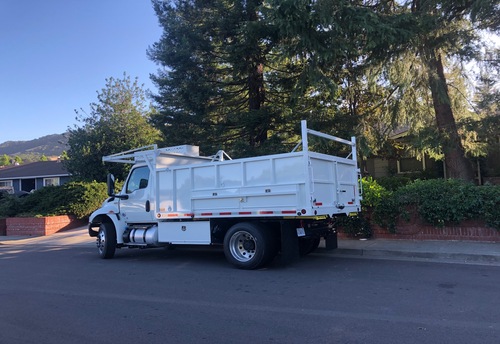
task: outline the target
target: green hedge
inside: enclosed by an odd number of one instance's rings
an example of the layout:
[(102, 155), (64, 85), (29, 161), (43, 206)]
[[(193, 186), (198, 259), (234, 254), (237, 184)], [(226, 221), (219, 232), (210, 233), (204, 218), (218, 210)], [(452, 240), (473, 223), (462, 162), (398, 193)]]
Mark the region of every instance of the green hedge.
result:
[(73, 215), (78, 219), (82, 219), (87, 217), (95, 210), (100, 207), (102, 203), (107, 197), (107, 187), (105, 183), (91, 182), (71, 182), (60, 186), (51, 186), (42, 188), (22, 198), (18, 198), (11, 196), (5, 197), (0, 200), (0, 217), (29, 216)]
[(416, 180), (389, 193), (387, 197), (381, 201), (373, 208), (374, 222), (394, 232), (396, 223), (399, 217), (408, 219), (410, 209), (416, 211), (419, 217), (429, 223), (439, 227), (449, 223), (459, 223), (464, 220), (475, 219), (484, 220), (487, 225), (500, 230), (500, 186), (476, 186), (470, 183), (452, 179), (447, 180), (440, 179)]
[[(363, 193), (362, 212), (355, 216), (341, 217), (336, 220), (337, 226), (350, 235), (355, 236), (370, 237), (372, 233), (370, 223), (376, 223), (392, 232), (396, 232), (396, 224), (399, 219), (410, 220), (410, 212), (415, 212), (418, 217), (428, 223), (440, 227), (448, 224), (459, 223), (468, 219), (484, 220), (488, 226), (500, 230), (500, 185), (476, 186), (470, 183), (452, 179), (448, 180), (439, 179), (419, 180), (412, 181), (405, 178), (395, 177), (394, 181), (390, 181), (390, 177), (384, 178), (381, 183), (369, 177), (362, 179)], [(390, 190), (381, 184), (390, 186)], [(372, 214), (371, 218), (367, 217)]]
[(363, 192), (363, 198), (361, 202), (362, 208), (362, 212), (354, 216), (343, 216), (336, 218), (335, 225), (340, 228), (346, 233), (352, 236), (362, 237), (367, 238), (372, 236), (372, 231), (370, 221), (364, 216), (364, 212), (371, 208), (377, 207), (382, 202), (390, 195), (390, 192), (371, 177), (361, 179), (361, 181)]

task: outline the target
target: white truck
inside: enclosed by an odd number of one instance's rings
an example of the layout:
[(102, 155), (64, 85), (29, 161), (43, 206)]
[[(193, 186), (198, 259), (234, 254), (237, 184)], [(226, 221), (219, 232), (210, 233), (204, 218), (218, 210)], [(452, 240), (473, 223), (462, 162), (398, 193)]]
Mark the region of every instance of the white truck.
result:
[[(177, 245), (222, 245), (227, 260), (238, 268), (255, 269), (272, 261), (279, 252), (284, 263), (317, 249), (321, 238), (325, 239), (327, 249), (337, 248), (337, 239), (333, 219), (337, 216), (360, 211), (361, 193), (356, 155), (356, 142), (353, 136), (350, 141), (316, 131), (307, 128), (306, 120), (301, 122), (301, 142), (289, 153), (238, 159), (231, 160), (222, 150), (212, 157), (200, 157), (198, 147), (188, 145), (160, 148), (148, 146), (103, 157), (103, 162), (132, 163), (132, 167), (121, 191), (114, 194), (114, 176), (108, 175), (108, 199), (89, 217), (89, 236), (96, 237), (99, 255), (103, 258), (113, 258), (116, 248), (129, 247), (143, 248), (150, 247), (169, 247)], [(350, 154), (345, 158), (309, 151), (307, 135), (313, 135), (350, 146)]]

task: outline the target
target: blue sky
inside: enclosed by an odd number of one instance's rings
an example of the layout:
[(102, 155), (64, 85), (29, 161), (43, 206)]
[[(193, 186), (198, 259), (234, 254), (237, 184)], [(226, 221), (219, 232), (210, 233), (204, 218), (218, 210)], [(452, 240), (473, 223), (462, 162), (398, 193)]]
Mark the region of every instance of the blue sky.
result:
[(70, 127), (82, 124), (75, 120), (76, 115), (74, 110), (82, 108), (89, 113), (89, 104), (97, 100), (97, 92), (105, 87), (105, 79), (110, 77), (121, 78), (125, 72), (132, 78), (138, 77), (145, 89), (156, 91), (148, 76), (159, 68), (146, 57), (146, 49), (160, 38), (162, 30), (149, 0), (0, 0), (0, 142), (30, 140), (50, 134), (63, 133)]

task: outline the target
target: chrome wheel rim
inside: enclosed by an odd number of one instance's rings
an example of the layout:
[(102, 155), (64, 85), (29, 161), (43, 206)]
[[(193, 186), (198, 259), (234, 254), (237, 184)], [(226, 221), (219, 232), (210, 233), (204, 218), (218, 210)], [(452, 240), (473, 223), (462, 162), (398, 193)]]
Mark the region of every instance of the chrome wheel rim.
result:
[(237, 261), (242, 262), (247, 262), (251, 260), (254, 256), (256, 251), (257, 245), (256, 239), (249, 233), (245, 231), (238, 231), (232, 235), (229, 244), (231, 254)]
[(100, 253), (102, 253), (104, 250), (104, 248), (106, 240), (106, 235), (104, 230), (100, 230), (98, 234), (97, 241), (97, 247)]

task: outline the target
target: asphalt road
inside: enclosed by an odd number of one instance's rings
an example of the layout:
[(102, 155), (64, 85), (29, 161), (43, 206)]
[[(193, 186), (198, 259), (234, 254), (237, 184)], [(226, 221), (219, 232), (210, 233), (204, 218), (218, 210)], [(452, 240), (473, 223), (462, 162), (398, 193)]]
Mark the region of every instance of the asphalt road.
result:
[(284, 267), (278, 264), (256, 271), (237, 270), (226, 262), (222, 251), (210, 249), (146, 250), (119, 250), (113, 260), (100, 260), (91, 239), (87, 242), (61, 246), (41, 245), (0, 245), (0, 344), (41, 343), (336, 343), (500, 343), (500, 267), (385, 260), (353, 259), (314, 254), (304, 258), (294, 265)]

